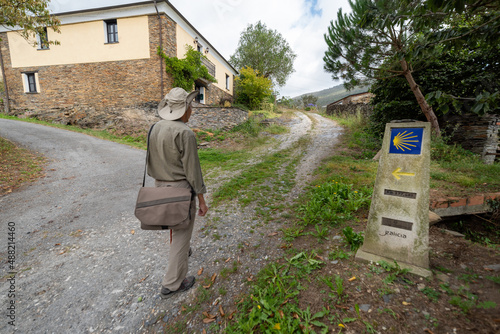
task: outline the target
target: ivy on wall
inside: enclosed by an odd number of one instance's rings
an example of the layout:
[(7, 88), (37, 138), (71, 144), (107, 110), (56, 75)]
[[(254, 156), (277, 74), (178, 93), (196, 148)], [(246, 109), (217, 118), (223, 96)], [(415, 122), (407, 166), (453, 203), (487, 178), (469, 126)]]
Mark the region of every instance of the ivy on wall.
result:
[(202, 78), (210, 82), (216, 83), (217, 81), (214, 77), (209, 74), (207, 68), (202, 63), (202, 58), (207, 58), (199, 52), (195, 51), (193, 47), (186, 45), (186, 56), (182, 59), (175, 57), (168, 57), (159, 46), (156, 53), (164, 59), (166, 66), (166, 72), (172, 75), (174, 87), (180, 87), (189, 92), (194, 89), (195, 80)]

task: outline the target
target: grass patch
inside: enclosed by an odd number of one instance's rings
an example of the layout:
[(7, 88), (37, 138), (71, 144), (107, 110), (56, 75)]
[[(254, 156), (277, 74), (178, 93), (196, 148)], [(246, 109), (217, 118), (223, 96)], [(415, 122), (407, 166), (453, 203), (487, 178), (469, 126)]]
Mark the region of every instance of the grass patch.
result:
[(221, 169), (223, 171), (239, 169), (241, 164), (246, 161), (251, 157), (251, 153), (247, 151), (241, 150), (235, 151), (220, 149), (212, 149), (210, 148), (208, 149), (199, 150), (198, 153), (203, 172), (205, 174), (214, 169), (217, 168)]
[(46, 160), (42, 157), (34, 154), (28, 150), (18, 147), (11, 142), (5, 139), (0, 137), (0, 159), (2, 163), (0, 167), (0, 196), (4, 195), (11, 192), (15, 189), (19, 187), (24, 183), (34, 181), (43, 175), (43, 166)]
[(294, 183), (295, 167), (302, 155), (294, 155), (293, 152), (297, 150), (296, 146), (306, 145), (305, 141), (299, 141), (295, 147), (275, 153), (265, 157), (262, 162), (256, 164), (248, 167), (239, 174), (228, 181), (214, 193), (211, 204), (215, 206), (227, 200), (236, 199), (244, 206), (256, 200), (259, 204), (259, 213), (265, 216), (267, 211), (280, 209), (270, 204), (277, 203), (279, 199), (291, 189)]

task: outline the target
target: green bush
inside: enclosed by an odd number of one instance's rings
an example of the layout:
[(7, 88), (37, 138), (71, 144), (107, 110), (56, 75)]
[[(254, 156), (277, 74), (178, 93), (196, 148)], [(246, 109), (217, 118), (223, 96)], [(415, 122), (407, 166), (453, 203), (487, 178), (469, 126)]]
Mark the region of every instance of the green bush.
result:
[(260, 75), (258, 71), (256, 71), (249, 67), (245, 67), (240, 70), (240, 74), (237, 78), (236, 76), (235, 85), (236, 103), (240, 103), (245, 105), (252, 109), (258, 109), (266, 97), (270, 97), (272, 94), (272, 81)]

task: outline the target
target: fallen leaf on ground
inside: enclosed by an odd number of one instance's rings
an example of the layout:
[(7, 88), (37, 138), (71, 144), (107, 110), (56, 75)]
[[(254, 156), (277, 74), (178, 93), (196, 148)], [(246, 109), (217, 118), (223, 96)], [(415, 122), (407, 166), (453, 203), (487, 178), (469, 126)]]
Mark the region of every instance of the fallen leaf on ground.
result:
[(212, 283), (214, 283), (217, 276), (217, 275), (218, 274), (214, 273), (211, 278)]
[(219, 305), (219, 312), (222, 318), (223, 316), (224, 318), (225, 314), (223, 310), (222, 305)]
[(406, 305), (410, 305), (412, 304), (404, 301), (403, 300), (402, 304), (408, 306)]
[(197, 273), (199, 277), (203, 272), (204, 268), (203, 267), (199, 269)]
[(225, 260), (226, 263), (230, 261), (231, 260), (230, 256), (227, 260)]
[(213, 322), (217, 320), (209, 318), (208, 318), (204, 318), (206, 319), (203, 319), (203, 323), (207, 324)]
[(134, 235), (135, 234), (135, 230), (131, 230), (131, 234)]
[(278, 232), (275, 232), (271, 233), (268, 235), (269, 237), (278, 235)]
[(356, 278), (354, 275), (353, 277), (348, 280), (348, 281), (352, 281), (356, 279)]

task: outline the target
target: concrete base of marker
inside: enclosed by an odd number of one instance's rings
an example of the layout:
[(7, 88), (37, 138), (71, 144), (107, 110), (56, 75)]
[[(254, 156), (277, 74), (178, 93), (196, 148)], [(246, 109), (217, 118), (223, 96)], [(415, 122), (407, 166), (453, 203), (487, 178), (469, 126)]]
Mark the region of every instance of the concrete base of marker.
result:
[[(366, 252), (359, 249), (356, 254), (355, 259), (356, 261), (367, 262), (375, 262), (384, 261), (390, 264), (394, 263), (394, 259), (387, 258), (382, 256)], [(410, 264), (402, 262), (397, 262), (401, 268), (410, 270), (411, 273), (422, 277), (431, 277), (432, 273), (430, 270)]]

